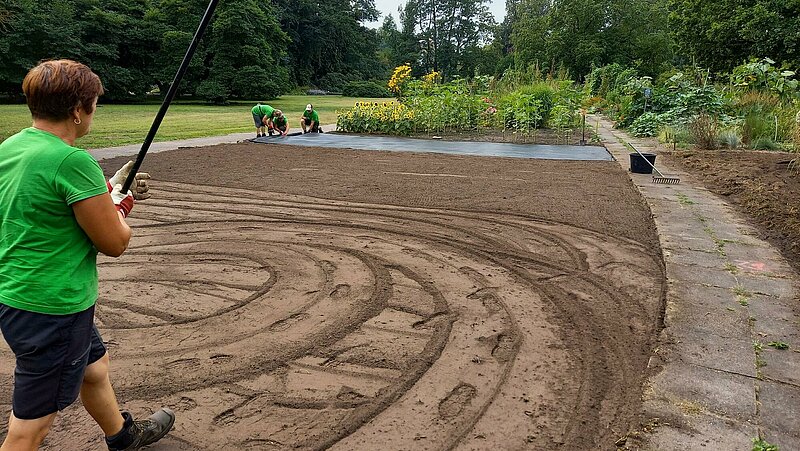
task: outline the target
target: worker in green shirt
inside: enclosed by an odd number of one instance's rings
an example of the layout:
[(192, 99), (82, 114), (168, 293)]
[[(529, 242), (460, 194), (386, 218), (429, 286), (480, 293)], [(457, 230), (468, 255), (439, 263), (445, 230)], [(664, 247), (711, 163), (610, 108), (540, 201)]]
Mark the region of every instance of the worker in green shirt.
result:
[(257, 130), (257, 138), (264, 136), (266, 136), (268, 129), (272, 128), (272, 121), (275, 109), (268, 105), (263, 105), (259, 103), (251, 109), (252, 114), (255, 126)]
[(312, 104), (308, 104), (303, 114), (300, 122), (302, 127), (303, 133), (314, 132), (323, 132), (319, 127), (319, 117), (318, 113), (314, 110)]
[[(103, 87), (99, 77), (86, 66), (71, 60), (44, 61), (29, 71), (21, 84), (33, 121), (32, 125), (0, 143), (0, 332), (15, 358), (11, 413), (1, 450), (37, 450), (46, 437), (58, 412), (67, 408), (80, 396), (84, 408), (104, 432), (106, 445), (110, 451), (139, 449), (159, 440), (169, 432), (176, 419), (170, 409), (160, 409), (147, 419), (135, 421), (129, 412), (120, 410), (109, 376), (109, 354), (94, 322), (95, 305), (98, 298), (97, 252), (116, 258), (124, 253), (130, 242), (131, 230), (126, 220), (134, 206), (134, 200), (147, 195), (147, 181), (136, 176), (135, 191), (122, 192), (122, 186), (134, 164), (130, 162), (107, 181), (99, 164), (88, 152), (74, 146), (75, 140), (89, 133)], [(75, 442), (71, 448), (86, 449), (89, 445)], [(71, 409), (66, 415), (78, 413)]]
[(289, 130), (288, 121), (286, 117), (281, 110), (276, 109), (273, 114), (272, 123), (273, 127), (268, 130), (271, 137), (273, 133), (273, 131), (277, 131), (282, 136), (286, 136)]

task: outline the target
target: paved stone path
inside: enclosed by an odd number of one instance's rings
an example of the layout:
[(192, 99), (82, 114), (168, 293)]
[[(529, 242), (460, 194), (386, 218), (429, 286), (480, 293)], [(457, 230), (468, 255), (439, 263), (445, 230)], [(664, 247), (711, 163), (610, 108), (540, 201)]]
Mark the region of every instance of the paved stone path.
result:
[[(667, 167), (657, 157), (656, 166), (664, 175), (681, 177), (681, 184), (654, 184), (650, 175), (628, 173), (649, 204), (659, 233), (669, 287), (666, 300), (665, 325), (660, 345), (650, 363), (656, 372), (645, 389), (644, 410), (650, 421), (639, 430), (644, 449), (663, 450), (711, 449), (720, 450), (751, 450), (755, 439), (760, 438), (784, 451), (800, 450), (800, 321), (797, 286), (798, 276), (775, 248), (758, 238), (757, 232), (722, 198), (705, 189), (688, 175)], [(643, 152), (659, 153), (654, 142), (632, 138), (605, 120), (592, 118), (599, 123), (598, 134), (609, 150), (624, 168), (629, 168), (629, 151), (621, 142), (627, 142)], [(786, 351), (769, 346), (769, 342), (783, 342), (791, 346)]]

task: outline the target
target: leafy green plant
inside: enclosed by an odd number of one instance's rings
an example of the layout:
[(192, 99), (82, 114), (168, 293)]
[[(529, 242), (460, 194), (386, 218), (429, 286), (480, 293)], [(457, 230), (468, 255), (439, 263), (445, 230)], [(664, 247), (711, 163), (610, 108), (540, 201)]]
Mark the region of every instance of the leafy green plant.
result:
[(634, 136), (641, 137), (652, 137), (657, 135), (662, 124), (661, 116), (655, 113), (648, 112), (643, 114), (634, 120), (629, 129)]
[(798, 87), (798, 80), (794, 79), (796, 72), (782, 68), (782, 69), (775, 67), (775, 61), (768, 58), (764, 58), (760, 60), (754, 59), (747, 63), (741, 65), (734, 68), (730, 76), (731, 84), (738, 87), (745, 87), (753, 89), (768, 90), (782, 97), (787, 98), (795, 97), (799, 94)]
[(756, 139), (751, 146), (752, 149), (757, 150), (780, 150), (780, 146), (774, 141), (768, 137), (761, 137)]
[(374, 98), (387, 97), (391, 97), (391, 93), (384, 87), (377, 83), (368, 81), (353, 81), (345, 84), (342, 89), (342, 95), (348, 97), (369, 97)]
[(785, 350), (789, 348), (789, 346), (787, 343), (780, 341), (772, 341), (768, 343), (768, 346), (772, 347), (779, 350)]
[(765, 440), (761, 438), (752, 438), (753, 446), (752, 451), (779, 451), (779, 447), (777, 445), (773, 445), (769, 443)]

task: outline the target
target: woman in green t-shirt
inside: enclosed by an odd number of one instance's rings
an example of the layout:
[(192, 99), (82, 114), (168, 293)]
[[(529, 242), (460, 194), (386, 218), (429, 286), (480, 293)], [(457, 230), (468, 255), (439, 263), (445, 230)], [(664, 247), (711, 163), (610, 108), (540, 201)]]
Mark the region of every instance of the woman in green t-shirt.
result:
[(161, 439), (174, 424), (174, 413), (163, 408), (146, 420), (136, 422), (127, 411), (121, 413), (109, 377), (109, 356), (94, 323), (94, 309), (98, 294), (97, 251), (116, 258), (126, 250), (132, 233), (125, 219), (134, 207), (134, 195), (141, 199), (148, 197), (146, 175), (138, 174), (134, 193), (120, 191), (133, 164), (129, 162), (107, 182), (99, 165), (89, 153), (74, 146), (75, 140), (90, 132), (98, 97), (103, 93), (102, 81), (86, 66), (69, 59), (42, 62), (27, 74), (22, 85), (34, 124), (0, 143), (0, 330), (16, 358), (11, 414), (2, 450), (35, 450), (40, 446), (58, 412), (73, 403), (79, 394), (85, 408), (103, 430), (109, 450), (136, 449)]

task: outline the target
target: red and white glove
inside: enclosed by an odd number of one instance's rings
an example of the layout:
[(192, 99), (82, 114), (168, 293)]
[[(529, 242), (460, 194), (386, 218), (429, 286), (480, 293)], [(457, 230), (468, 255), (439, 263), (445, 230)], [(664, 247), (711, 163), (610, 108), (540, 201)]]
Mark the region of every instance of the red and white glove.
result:
[(113, 188), (110, 194), (117, 210), (122, 213), (123, 217), (127, 218), (134, 206), (134, 197), (132, 192), (122, 193), (122, 184), (116, 184)]
[[(150, 198), (148, 180), (151, 178), (149, 173), (143, 172), (138, 172), (135, 176), (134, 182), (132, 187), (135, 200), (144, 200)], [(134, 163), (133, 161), (129, 161), (108, 180), (107, 185), (109, 192), (112, 192), (114, 186), (118, 184), (123, 184), (127, 178)]]

